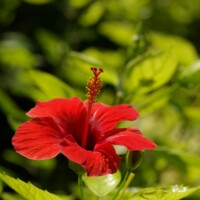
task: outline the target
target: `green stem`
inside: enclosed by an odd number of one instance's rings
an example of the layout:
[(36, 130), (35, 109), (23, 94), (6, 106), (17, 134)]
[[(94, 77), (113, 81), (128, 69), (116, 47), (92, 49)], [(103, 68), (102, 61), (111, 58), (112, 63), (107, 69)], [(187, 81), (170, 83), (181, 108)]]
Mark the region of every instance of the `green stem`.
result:
[(135, 173), (130, 173), (129, 176), (124, 185), (118, 196), (115, 200), (120, 200), (122, 197), (127, 188), (131, 182), (135, 175), (133, 174)]
[(81, 200), (84, 200), (83, 191), (83, 186), (82, 175), (81, 172), (78, 176), (78, 185), (80, 192)]
[(130, 173), (131, 172), (127, 171), (122, 182), (121, 183), (117, 191), (113, 197), (113, 200), (117, 200), (116, 199), (118, 196), (121, 190), (124, 186), (128, 177), (129, 177)]

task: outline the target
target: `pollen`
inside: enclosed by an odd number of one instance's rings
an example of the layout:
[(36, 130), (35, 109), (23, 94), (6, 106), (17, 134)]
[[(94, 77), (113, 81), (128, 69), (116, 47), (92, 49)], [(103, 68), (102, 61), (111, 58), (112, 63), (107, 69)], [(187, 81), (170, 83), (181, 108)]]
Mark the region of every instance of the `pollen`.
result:
[(102, 87), (102, 81), (100, 77), (99, 79), (99, 75), (103, 72), (103, 69), (99, 68), (99, 69), (92, 67), (91, 69), (93, 72), (94, 76), (89, 78), (88, 83), (87, 81), (86, 92), (87, 92), (86, 96), (89, 103), (89, 104), (93, 105), (92, 104), (95, 102), (97, 97), (100, 93), (100, 91)]

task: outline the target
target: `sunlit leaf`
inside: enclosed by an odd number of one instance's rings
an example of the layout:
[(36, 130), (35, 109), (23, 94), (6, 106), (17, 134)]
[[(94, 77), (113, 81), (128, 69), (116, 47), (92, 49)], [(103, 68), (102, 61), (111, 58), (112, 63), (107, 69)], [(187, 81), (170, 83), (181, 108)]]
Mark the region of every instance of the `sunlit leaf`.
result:
[(87, 5), (91, 0), (69, 0), (70, 5), (75, 8), (81, 8)]
[(198, 107), (192, 106), (188, 107), (190, 106), (186, 107), (185, 106), (184, 111), (185, 115), (193, 121), (198, 122), (200, 121), (200, 108)]
[(52, 194), (45, 190), (44, 191), (31, 184), (30, 182), (27, 183), (20, 180), (21, 179), (16, 179), (9, 176), (5, 174), (1, 173), (0, 174), (0, 179), (1, 179), (10, 187), (23, 197), (28, 200), (61, 200), (59, 197), (53, 194)]
[(114, 174), (110, 174), (105, 176), (93, 177), (88, 177), (87, 175), (83, 175), (83, 178), (84, 182), (90, 190), (98, 196), (101, 197), (105, 196), (109, 193), (114, 190), (119, 183), (121, 179), (121, 175), (119, 171), (119, 170)]
[(147, 200), (145, 199), (158, 200), (178, 200), (188, 196), (193, 193), (197, 191), (200, 187), (191, 188), (183, 186), (173, 185), (175, 186), (171, 186), (159, 188), (151, 188), (141, 189), (138, 193), (137, 191), (130, 200)]
[(79, 23), (84, 26), (90, 26), (95, 24), (99, 21), (102, 16), (104, 12), (104, 8), (101, 3), (100, 1), (97, 1), (95, 2), (91, 5), (90, 6), (81, 16), (79, 19)]
[(92, 57), (96, 59), (101, 61), (103, 64), (102, 68), (103, 67), (104, 69), (104, 66), (109, 66), (113, 68), (118, 68), (123, 66), (125, 62), (125, 54), (124, 56), (123, 52), (118, 51), (104, 50), (100, 50), (96, 48), (88, 48), (84, 50), (84, 54), (85, 54), (90, 57)]
[(160, 87), (168, 82), (174, 74), (177, 68), (177, 62), (176, 57), (173, 51), (169, 51), (169, 52), (157, 54), (139, 58), (136, 60), (130, 61), (128, 65), (127, 64), (127, 68), (124, 79), (124, 90), (129, 93), (131, 92), (134, 93), (143, 93), (151, 91)]
[(3, 192), (0, 197), (1, 197), (2, 200), (24, 200), (24, 198), (19, 195), (15, 194), (7, 193), (8, 192)]
[[(134, 96), (134, 98), (129, 101), (136, 105), (137, 105), (139, 112), (141, 115), (145, 115), (155, 111), (158, 110), (164, 106), (168, 104), (170, 98), (172, 93), (174, 92), (177, 86), (178, 85), (174, 85), (170, 87), (163, 87), (157, 90), (152, 93), (148, 94), (138, 95)], [(142, 102), (141, 100), (142, 98)]]
[(16, 74), (16, 80), (17, 84), (13, 86), (14, 89), (19, 92), (26, 96), (31, 98), (34, 100), (48, 100), (53, 98), (66, 97), (71, 97), (75, 95), (74, 90), (69, 86), (65, 83), (56, 77), (51, 74), (48, 74), (48, 73), (35, 70), (30, 70), (26, 71), (21, 71)]
[(90, 68), (96, 66), (94, 67), (99, 67), (103, 69), (104, 71), (101, 75), (101, 77), (103, 81), (103, 83), (108, 83), (112, 85), (117, 85), (119, 80), (118, 79), (117, 73), (112, 69), (108, 67), (104, 67), (102, 63), (99, 61), (82, 53), (72, 52), (68, 55), (68, 57), (64, 65), (61, 72), (62, 72), (62, 76), (63, 76), (72, 84), (78, 86), (84, 87), (88, 79), (92, 74)]
[(109, 13), (109, 15), (113, 16), (116, 18), (120, 16), (120, 19), (127, 19), (134, 22), (142, 19), (146, 19), (150, 17), (151, 15), (151, 8), (149, 5), (148, 7), (149, 1), (145, 0), (139, 0), (141, 1), (133, 0), (127, 0), (119, 1), (118, 0), (117, 5), (115, 0), (111, 0), (107, 1), (104, 1), (105, 6)]
[(173, 36), (165, 34), (157, 33), (154, 32), (149, 34), (149, 39), (153, 46), (159, 49), (164, 50), (168, 50), (173, 48), (174, 51), (177, 57), (179, 63), (185, 65), (189, 65), (193, 63), (198, 57), (198, 55), (196, 51), (194, 46), (188, 41), (182, 38), (177, 36)]
[(179, 79), (182, 84), (187, 86), (192, 87), (197, 84), (200, 83), (200, 62), (198, 59), (198, 61), (184, 69), (180, 74)]
[(104, 22), (100, 24), (99, 29), (100, 33), (104, 35), (109, 38), (109, 39), (117, 44), (122, 45), (128, 45), (130, 42), (135, 31), (135, 27), (134, 27), (130, 24), (122, 23), (114, 21), (110, 21), (112, 22)]

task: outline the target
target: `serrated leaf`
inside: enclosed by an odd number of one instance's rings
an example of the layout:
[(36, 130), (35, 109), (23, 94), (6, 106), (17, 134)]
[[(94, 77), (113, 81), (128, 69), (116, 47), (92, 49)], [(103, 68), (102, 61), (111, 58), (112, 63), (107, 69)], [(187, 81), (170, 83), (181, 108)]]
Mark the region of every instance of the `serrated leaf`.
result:
[(1, 179), (10, 187), (23, 197), (28, 200), (61, 200), (59, 197), (53, 194), (52, 194), (45, 190), (45, 191), (42, 190), (33, 185), (29, 182), (27, 183), (23, 181), (18, 178), (16, 179), (9, 176), (5, 174), (1, 173), (0, 174), (0, 179)]
[(138, 60), (133, 59), (135, 60), (130, 61), (127, 67), (127, 70), (125, 74), (124, 83), (124, 91), (128, 93), (134, 92), (143, 93), (149, 92), (162, 86), (168, 82), (174, 74), (177, 68), (177, 60), (175, 55), (172, 50), (171, 51), (154, 55), (147, 55), (146, 57), (138, 58)]
[(159, 188), (149, 188), (143, 189), (133, 195), (133, 197), (129, 200), (148, 200), (146, 199), (155, 200), (178, 200), (188, 196), (193, 193), (197, 191), (200, 187), (191, 188), (183, 186), (173, 185), (175, 186), (171, 186)]

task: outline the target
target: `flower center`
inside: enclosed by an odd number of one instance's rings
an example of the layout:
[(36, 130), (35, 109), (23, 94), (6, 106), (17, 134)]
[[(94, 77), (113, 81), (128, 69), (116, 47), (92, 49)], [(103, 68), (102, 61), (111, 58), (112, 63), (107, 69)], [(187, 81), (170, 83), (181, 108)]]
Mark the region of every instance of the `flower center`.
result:
[(100, 92), (102, 85), (102, 81), (99, 77), (99, 76), (103, 71), (100, 67), (99, 69), (95, 68), (91, 68), (91, 69), (93, 72), (94, 76), (89, 78), (88, 82), (87, 83), (86, 89), (87, 93), (86, 95), (87, 99), (87, 113), (84, 128), (82, 137), (81, 146), (86, 149), (87, 143), (88, 128), (90, 116), (91, 110), (93, 104), (96, 100), (97, 97)]

